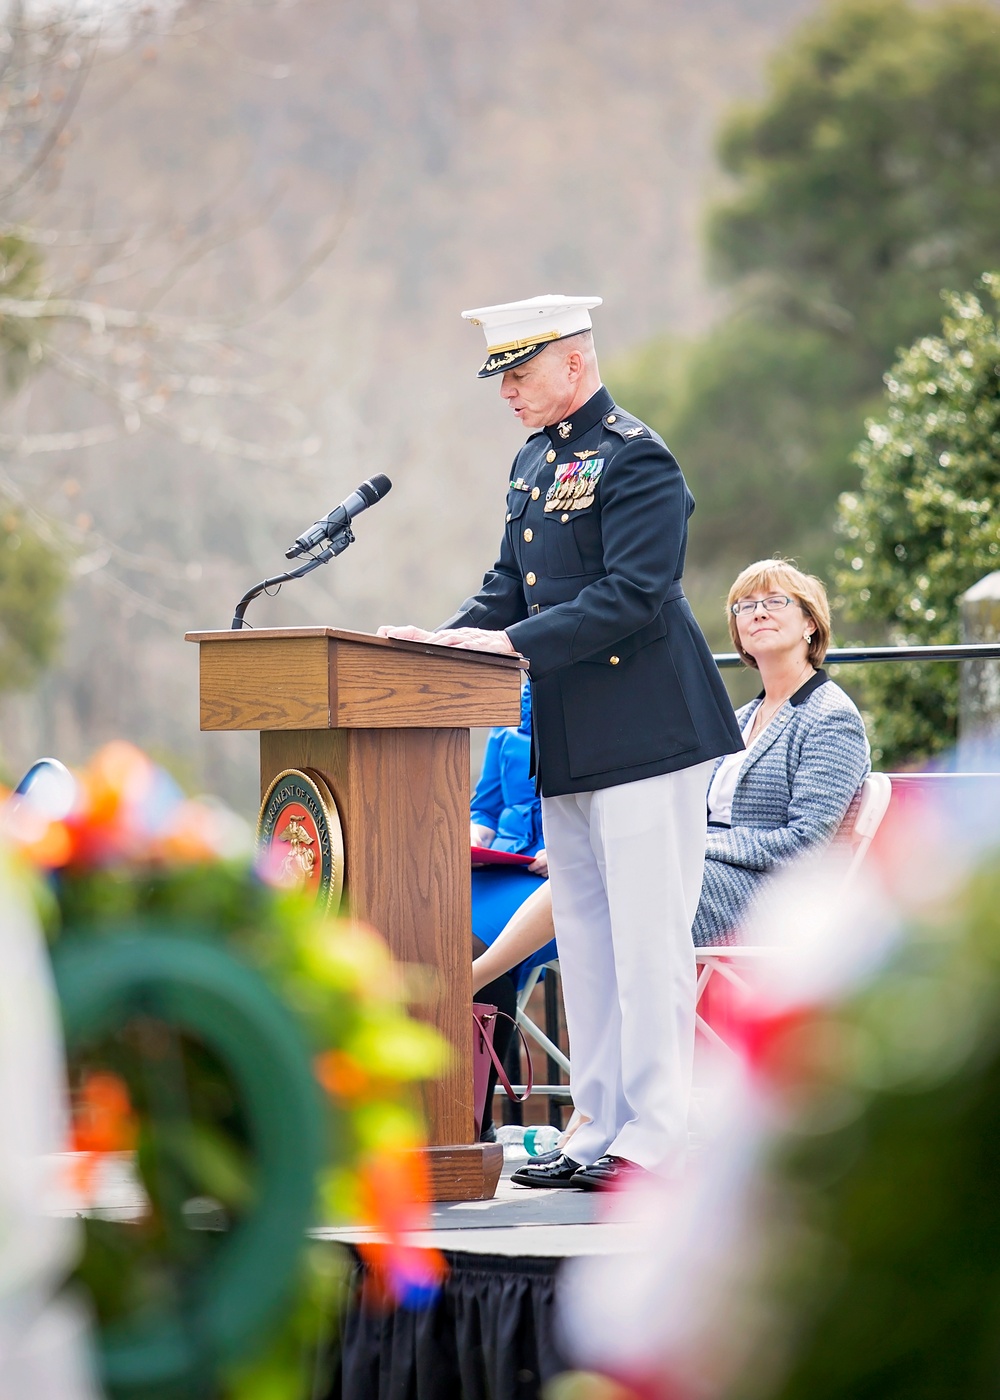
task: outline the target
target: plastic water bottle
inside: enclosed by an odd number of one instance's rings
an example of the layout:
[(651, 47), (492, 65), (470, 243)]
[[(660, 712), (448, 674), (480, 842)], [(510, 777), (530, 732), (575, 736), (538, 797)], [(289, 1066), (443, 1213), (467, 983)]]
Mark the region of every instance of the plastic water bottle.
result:
[(498, 1128), (496, 1140), (504, 1146), (505, 1154), (516, 1154), (523, 1153), (529, 1156), (540, 1156), (556, 1148), (560, 1135), (559, 1129), (549, 1125), (534, 1125), (526, 1128), (519, 1125), (505, 1125)]
[(557, 1147), (561, 1134), (559, 1129), (550, 1125), (538, 1125), (529, 1127), (523, 1131), (523, 1145), (529, 1156), (540, 1156), (552, 1151)]

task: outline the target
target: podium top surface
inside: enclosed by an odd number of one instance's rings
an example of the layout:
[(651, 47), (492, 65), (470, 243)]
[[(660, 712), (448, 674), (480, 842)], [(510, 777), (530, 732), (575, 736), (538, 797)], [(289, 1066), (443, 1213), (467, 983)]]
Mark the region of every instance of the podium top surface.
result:
[(511, 655), (445, 646), (438, 644), (380, 637), (370, 633), (319, 626), (264, 629), (245, 628), (241, 630), (192, 631), (184, 634), (184, 640), (195, 643), (210, 642), (250, 642), (254, 640), (279, 640), (305, 638), (326, 638), (371, 646), (438, 656), (446, 654), (453, 658), (480, 664), (498, 665), (506, 669), (526, 670), (528, 663), (518, 655)]
[(479, 727), (518, 724), (520, 716), (520, 674), (528, 664), (520, 657), (403, 640), (326, 627), (300, 627), (186, 633), (185, 639), (199, 644), (201, 720), (202, 730), (306, 730), (310, 729)]

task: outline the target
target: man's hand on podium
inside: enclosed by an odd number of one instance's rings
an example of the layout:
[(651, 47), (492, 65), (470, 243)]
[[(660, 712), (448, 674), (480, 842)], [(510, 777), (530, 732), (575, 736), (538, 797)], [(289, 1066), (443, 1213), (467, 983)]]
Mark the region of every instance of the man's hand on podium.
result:
[(420, 642), (505, 654), (518, 654), (505, 631), (470, 628), (461, 628), (436, 631), (429, 631), (413, 626), (396, 627), (380, 626), (377, 632), (377, 636)]

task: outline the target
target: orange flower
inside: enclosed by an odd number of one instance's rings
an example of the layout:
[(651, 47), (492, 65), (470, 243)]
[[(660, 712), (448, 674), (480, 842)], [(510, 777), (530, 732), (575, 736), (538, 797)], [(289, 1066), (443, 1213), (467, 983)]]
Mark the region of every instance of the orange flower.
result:
[(209, 861), (217, 858), (218, 852), (216, 848), (215, 817), (206, 805), (193, 801), (184, 801), (179, 804), (172, 816), (168, 827), (158, 841), (156, 854), (166, 861), (191, 864)]
[(30, 839), (18, 842), (19, 847), (24, 857), (34, 865), (46, 869), (57, 869), (68, 863), (73, 851), (73, 840), (69, 829), (64, 822), (57, 821), (46, 824), (37, 834), (33, 832)]
[(120, 1077), (108, 1071), (97, 1071), (86, 1074), (74, 1101), (69, 1150), (79, 1154), (73, 1169), (73, 1187), (82, 1195), (89, 1196), (92, 1192), (95, 1177), (103, 1154), (134, 1149), (138, 1134), (138, 1122), (131, 1103), (127, 1087)]
[(369, 1299), (383, 1297), (412, 1308), (426, 1307), (434, 1299), (446, 1272), (444, 1257), (435, 1249), (419, 1247), (404, 1237), (414, 1232), (429, 1229), (430, 1223), (427, 1202), (430, 1194), (426, 1155), (420, 1150), (392, 1150), (373, 1154), (361, 1165), (359, 1187), (363, 1221), (379, 1231), (383, 1238), (376, 1242), (358, 1246), (371, 1272), (372, 1282)]
[(348, 1101), (356, 1101), (365, 1097), (371, 1092), (373, 1085), (372, 1079), (367, 1069), (348, 1053), (338, 1050), (329, 1050), (318, 1055), (314, 1062), (314, 1069), (319, 1082), (326, 1092), (335, 1098)]

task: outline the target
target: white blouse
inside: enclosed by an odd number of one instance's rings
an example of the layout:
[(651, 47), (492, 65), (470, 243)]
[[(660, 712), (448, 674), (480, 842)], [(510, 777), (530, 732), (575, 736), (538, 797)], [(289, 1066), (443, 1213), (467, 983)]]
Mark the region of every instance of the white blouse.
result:
[[(748, 754), (766, 731), (766, 725), (755, 737), (751, 743), (742, 750), (725, 756), (715, 773), (708, 794), (708, 821), (730, 826), (733, 797), (741, 768)], [(753, 721), (753, 715), (750, 715), (746, 728), (742, 731), (744, 738)]]

